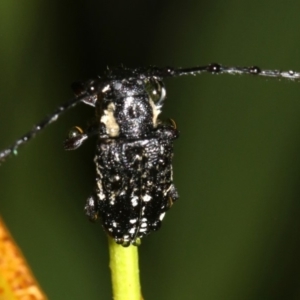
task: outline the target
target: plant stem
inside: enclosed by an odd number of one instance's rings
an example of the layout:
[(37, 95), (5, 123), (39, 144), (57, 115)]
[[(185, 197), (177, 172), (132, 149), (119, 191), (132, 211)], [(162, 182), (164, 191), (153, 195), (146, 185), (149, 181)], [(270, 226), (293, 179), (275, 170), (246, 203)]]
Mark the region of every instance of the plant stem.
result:
[(138, 247), (134, 246), (124, 247), (116, 243), (113, 239), (109, 237), (109, 243), (110, 265), (112, 280), (113, 300), (142, 300), (141, 290), (139, 277), (138, 254)]

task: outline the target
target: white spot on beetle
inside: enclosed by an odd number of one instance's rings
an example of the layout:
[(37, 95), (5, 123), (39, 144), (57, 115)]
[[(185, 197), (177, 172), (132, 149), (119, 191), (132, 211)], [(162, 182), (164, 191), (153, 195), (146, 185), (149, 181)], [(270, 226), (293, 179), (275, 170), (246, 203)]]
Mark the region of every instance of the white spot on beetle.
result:
[(166, 212), (162, 213), (161, 213), (159, 217), (159, 220), (162, 221), (164, 219), (165, 213)]
[(102, 89), (102, 93), (104, 93), (110, 90), (110, 85), (107, 85)]
[(136, 227), (132, 227), (128, 232), (131, 234), (134, 234), (136, 231)]
[(99, 190), (99, 194), (98, 192), (97, 195), (100, 200), (104, 200), (105, 198), (105, 194), (103, 193), (103, 189), (101, 180), (99, 180), (98, 179), (97, 184)]
[(109, 136), (110, 137), (117, 137), (119, 134), (120, 129), (118, 124), (115, 118), (114, 114), (115, 110), (115, 106), (114, 103), (110, 103), (107, 107), (108, 108), (103, 111), (103, 114), (100, 119), (100, 122), (104, 124), (106, 128), (106, 132)]
[(139, 197), (135, 196), (131, 199), (131, 203), (133, 207), (137, 206), (138, 204), (138, 198)]
[(151, 200), (153, 198), (148, 194), (144, 194), (146, 195), (142, 196), (142, 200), (145, 202), (147, 202)]
[(151, 106), (153, 115), (153, 124), (154, 128), (157, 127), (158, 123), (157, 120), (158, 116), (161, 112), (161, 106), (156, 106), (151, 98), (149, 98), (149, 102)]
[(136, 217), (135, 219), (132, 219), (128, 221), (132, 224), (135, 224), (137, 221)]

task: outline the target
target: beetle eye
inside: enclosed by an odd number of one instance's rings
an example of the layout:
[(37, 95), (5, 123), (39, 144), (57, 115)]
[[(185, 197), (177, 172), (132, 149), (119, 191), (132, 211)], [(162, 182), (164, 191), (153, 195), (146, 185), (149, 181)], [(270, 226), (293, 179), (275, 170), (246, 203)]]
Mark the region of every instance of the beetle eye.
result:
[(157, 104), (162, 101), (163, 101), (166, 95), (166, 91), (163, 82), (158, 80), (155, 78), (150, 78), (150, 79), (146, 81), (145, 88), (150, 97), (155, 104)]

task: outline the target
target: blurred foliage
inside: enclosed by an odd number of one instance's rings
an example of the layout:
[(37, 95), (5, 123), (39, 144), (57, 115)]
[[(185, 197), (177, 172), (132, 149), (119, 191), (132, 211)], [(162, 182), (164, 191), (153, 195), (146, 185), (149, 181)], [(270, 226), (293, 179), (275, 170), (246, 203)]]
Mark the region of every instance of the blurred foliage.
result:
[[(202, 75), (198, 77), (167, 79), (168, 95), (164, 115), (175, 119), (182, 135), (175, 145), (174, 177), (181, 197), (167, 215), (161, 230), (144, 239), (140, 251), (142, 286), (145, 299), (199, 300), (272, 299), (300, 299), (299, 279), (300, 227), (299, 181), (300, 174), (299, 143), (300, 121), (300, 84), (252, 77)], [(108, 66), (126, 65), (130, 67), (151, 65), (185, 67), (217, 62), (229, 65), (257, 65), (265, 68), (300, 69), (299, 51), (300, 43), (300, 3), (295, 1), (192, 1), (41, 1), (33, 0), (25, 2), (2, 0), (0, 4), (0, 148), (6, 147), (59, 104), (72, 97), (69, 86), (73, 81), (98, 75)], [(19, 152), (18, 157), (8, 161), (0, 167), (0, 211), (49, 298), (57, 300), (110, 299), (111, 295), (107, 242), (100, 225), (88, 223), (83, 213), (83, 206), (94, 185), (93, 156), (95, 141), (91, 140), (75, 152), (63, 152), (62, 143), (72, 125), (84, 126), (93, 115), (92, 108), (82, 105), (67, 114)]]
[(1, 218), (0, 219), (0, 288), (0, 300), (48, 300), (41, 290), (32, 274), (31, 270), (18, 247), (13, 239)]

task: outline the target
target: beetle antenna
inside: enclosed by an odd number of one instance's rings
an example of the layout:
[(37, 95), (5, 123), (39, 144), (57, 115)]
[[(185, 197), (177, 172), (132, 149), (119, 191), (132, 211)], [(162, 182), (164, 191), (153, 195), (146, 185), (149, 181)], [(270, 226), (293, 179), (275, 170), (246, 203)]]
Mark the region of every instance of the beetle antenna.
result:
[(261, 69), (257, 66), (245, 67), (239, 67), (223, 66), (217, 63), (213, 63), (205, 66), (194, 67), (190, 68), (183, 68), (175, 69), (169, 68), (165, 69), (164, 74), (166, 76), (172, 76), (194, 75), (198, 75), (204, 73), (220, 74), (241, 75), (253, 75), (266, 77), (270, 78), (274, 78), (296, 80), (300, 80), (300, 73), (291, 70), (287, 71), (275, 70), (267, 70)]
[(189, 75), (195, 75), (193, 76), (199, 75), (203, 73), (220, 74), (239, 75), (252, 75), (261, 76), (269, 78), (273, 78), (295, 80), (300, 80), (300, 73), (292, 70), (285, 71), (277, 70), (268, 70), (262, 69), (256, 66), (246, 67), (224, 66), (216, 63), (212, 63), (208, 65), (188, 68), (181, 68), (175, 69), (170, 67), (162, 68), (158, 68), (154, 67), (150, 70), (150, 74), (155, 76), (164, 77), (173, 77)]
[(17, 155), (17, 151), (20, 146), (26, 143), (36, 136), (36, 135), (46, 127), (57, 120), (64, 112), (75, 106), (79, 103), (86, 99), (87, 95), (83, 94), (78, 97), (72, 99), (65, 103), (61, 105), (50, 115), (45, 118), (37, 124), (28, 132), (24, 135), (15, 141), (14, 144), (0, 152), (0, 162), (3, 161), (12, 154)]

